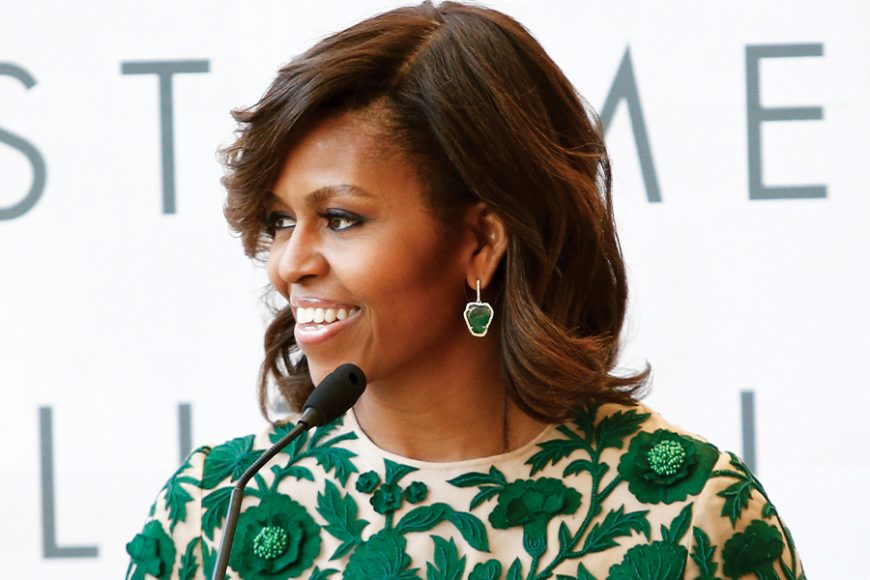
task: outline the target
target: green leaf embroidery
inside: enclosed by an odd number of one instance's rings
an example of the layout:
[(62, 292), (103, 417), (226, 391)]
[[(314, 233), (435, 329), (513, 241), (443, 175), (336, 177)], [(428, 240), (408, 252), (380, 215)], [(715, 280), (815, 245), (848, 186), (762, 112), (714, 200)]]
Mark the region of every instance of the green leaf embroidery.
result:
[(663, 540), (677, 545), (688, 530), (691, 521), (692, 509), (692, 504), (688, 503), (672, 521), (670, 528), (661, 525), (662, 536)]
[(335, 484), (327, 479), (324, 493), (317, 496), (317, 510), (327, 523), (325, 530), (342, 543), (331, 556), (331, 560), (340, 558), (349, 552), (355, 546), (362, 543), (361, 535), (363, 530), (369, 522), (358, 518), (358, 508), (355, 500), (348, 493), (343, 497)]
[(486, 528), (480, 519), (471, 514), (451, 510), (447, 515), (447, 519), (456, 527), (465, 541), (473, 548), (479, 551), (485, 552), (489, 552), (489, 546)]
[(198, 564), (195, 553), (195, 549), (199, 542), (199, 538), (195, 538), (189, 542), (185, 552), (181, 559), (179, 574), (179, 580), (193, 580), (198, 569)]
[(459, 558), (457, 548), (452, 538), (448, 541), (438, 536), (431, 536), (435, 544), (434, 563), (431, 562), (427, 563), (427, 580), (461, 580), (464, 572), (466, 561), (466, 557)]
[(650, 525), (647, 518), (648, 510), (625, 513), (623, 505), (617, 509), (612, 510), (606, 515), (604, 520), (592, 527), (584, 543), (582, 550), (583, 554), (602, 551), (617, 546), (615, 538), (629, 536), (632, 531), (642, 533), (649, 539), (650, 535)]
[(576, 580), (595, 580), (595, 578), (586, 568), (581, 562), (578, 566)]
[(218, 528), (220, 528), (227, 513), (233, 488), (228, 486), (219, 488), (204, 496), (202, 500), (202, 506), (204, 509), (202, 517), (202, 528), (204, 533), (210, 540), (214, 540), (214, 531)]
[[(273, 431), (269, 433), (269, 439), (271, 443), (275, 444), (292, 431), (296, 426), (294, 422), (289, 422), (275, 427)], [(297, 450), (302, 448), (307, 441), (310, 432), (304, 430), (298, 437), (291, 442), (284, 448), (283, 452), (293, 457), (297, 454)]]
[(532, 466), (530, 472), (530, 476), (534, 475), (545, 468), (549, 464), (555, 465), (563, 459), (569, 456), (581, 448), (576, 441), (559, 439), (542, 442), (538, 446), (540, 450), (529, 458), (525, 463)]
[[(319, 427), (309, 432), (310, 434), (310, 446), (315, 447), (319, 446), (320, 442), (333, 432), (340, 426), (343, 425), (343, 418), (340, 417), (330, 423)], [(348, 435), (352, 435), (352, 438), (356, 439), (357, 438), (355, 434), (351, 432), (345, 434)]]
[(472, 472), (464, 474), (448, 481), (452, 485), (463, 488), (485, 485), (492, 485), (498, 487), (506, 485), (506, 479), (503, 473), (492, 465), (488, 473)]
[(587, 439), (592, 435), (596, 416), (600, 405), (598, 404), (592, 404), (578, 409), (573, 421), (580, 431), (584, 433)]
[(568, 464), (563, 473), (563, 477), (579, 474), (585, 471), (600, 479), (608, 471), (609, 467), (606, 463), (593, 463), (592, 461), (585, 459), (578, 459)]
[(316, 565), (314, 569), (311, 573), (308, 580), (327, 580), (331, 576), (339, 572), (337, 569), (329, 568), (321, 571)]
[(701, 528), (693, 528), (694, 543), (691, 555), (692, 560), (696, 563), (701, 573), (699, 580), (705, 580), (715, 578), (715, 573), (719, 565), (713, 561), (713, 557), (716, 547), (710, 545), (710, 540), (707, 534)]
[(501, 564), (498, 560), (492, 559), (484, 563), (478, 563), (471, 572), (467, 580), (499, 580), (501, 577), (502, 568)]
[(605, 417), (595, 426), (595, 439), (599, 451), (608, 448), (614, 448), (621, 449), (623, 445), (623, 441), (625, 437), (634, 433), (638, 430), (643, 422), (650, 417), (649, 413), (638, 414), (636, 410), (620, 411)]
[(498, 495), (502, 488), (500, 487), (494, 487), (488, 486), (486, 487), (481, 487), (479, 492), (474, 497), (470, 503), (469, 509), (472, 510), (479, 505), (488, 500)]
[(446, 518), (448, 512), (452, 512), (452, 508), (448, 505), (443, 503), (437, 503), (432, 505), (418, 507), (410, 511), (401, 518), (395, 529), (398, 533), (418, 532), (431, 530), (435, 526)]
[(292, 465), (282, 467), (274, 464), (271, 469), (275, 476), (275, 481), (288, 477), (293, 477), (299, 480), (303, 480), (314, 481), (313, 473), (307, 467)]
[(570, 550), (571, 542), (571, 534), (565, 522), (564, 521), (560, 523), (558, 532), (559, 550), (560, 553), (565, 553)]
[(406, 475), (417, 470), (417, 468), (396, 463), (388, 459), (384, 460), (386, 468), (385, 481), (386, 485), (394, 485)]
[(509, 568), (507, 572), (506, 580), (522, 580), (522, 565), (518, 557), (513, 562)]
[(357, 455), (346, 449), (335, 447), (324, 447), (320, 448), (309, 449), (307, 455), (314, 457), (319, 465), (323, 466), (324, 470), (328, 472), (333, 471), (336, 477), (342, 486), (346, 486), (347, 481), (351, 474), (358, 471), (356, 466), (349, 460)]
[(194, 478), (186, 476), (185, 477), (173, 476), (167, 483), (165, 487), (164, 505), (168, 511), (168, 516), (170, 523), (170, 532), (172, 532), (177, 523), (186, 519), (187, 515), (187, 505), (193, 498), (182, 486), (182, 484), (188, 484), (196, 486), (199, 482)]
[(232, 482), (240, 477), (248, 467), (255, 462), (263, 451), (252, 451), (254, 435), (237, 438), (214, 448), (207, 456), (204, 462), (202, 485), (203, 489), (212, 489), (230, 475)]
[(485, 552), (489, 551), (488, 539), (485, 526), (478, 518), (471, 514), (456, 511), (446, 503), (438, 503), (427, 506), (422, 506), (414, 509), (405, 514), (396, 526), (396, 532), (401, 533), (428, 531), (446, 519), (455, 526), (465, 541), (476, 550)]
[[(203, 570), (207, 578), (212, 578), (216, 562), (217, 554), (215, 550), (210, 549), (203, 539), (200, 538), (200, 545), (203, 562)], [(225, 580), (229, 578), (229, 574), (225, 574)]]
[(735, 525), (743, 510), (748, 506), (752, 493), (753, 485), (752, 481), (745, 479), (741, 479), (736, 482), (717, 494), (717, 495), (726, 498), (721, 513), (722, 516), (728, 516), (733, 526)]

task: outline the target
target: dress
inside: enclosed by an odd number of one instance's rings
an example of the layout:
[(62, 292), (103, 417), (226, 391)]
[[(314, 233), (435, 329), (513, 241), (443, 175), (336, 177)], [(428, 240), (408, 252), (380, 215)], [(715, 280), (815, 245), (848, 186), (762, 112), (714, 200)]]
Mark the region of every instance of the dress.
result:
[[(229, 577), (253, 580), (294, 578), (399, 579), (623, 579), (644, 580), (732, 578), (805, 578), (792, 538), (757, 480), (739, 459), (668, 423), (646, 406), (608, 404), (579, 411), (571, 421), (547, 427), (536, 439), (520, 449), (493, 457), (446, 463), (430, 463), (403, 458), (378, 449), (361, 430), (352, 414), (302, 436), (266, 465), (248, 485), (230, 559)], [(197, 579), (211, 576), (233, 481), (271, 444), (292, 428), (292, 423), (218, 445), (196, 449), (158, 495), (145, 528), (126, 546), (132, 559), (126, 578)]]

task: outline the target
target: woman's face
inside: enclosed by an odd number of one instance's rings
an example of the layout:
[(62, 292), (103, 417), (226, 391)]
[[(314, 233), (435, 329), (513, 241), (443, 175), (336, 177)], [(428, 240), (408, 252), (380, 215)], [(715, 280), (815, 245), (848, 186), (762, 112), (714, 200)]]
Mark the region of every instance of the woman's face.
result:
[(314, 384), (339, 365), (348, 361), (361, 366), (371, 382), (407, 376), (418, 367), (431, 365), (433, 354), (456, 343), (457, 337), (467, 332), (462, 316), (465, 293), (466, 264), (470, 253), (463, 250), (463, 234), (445, 236), (443, 227), (424, 205), (423, 189), (413, 165), (400, 153), (396, 153), (361, 114), (345, 113), (324, 120), (310, 129), (288, 154), (267, 209), (275, 233), (266, 267), (272, 284), (290, 302), (296, 318), (295, 335), (297, 343), (307, 357)]

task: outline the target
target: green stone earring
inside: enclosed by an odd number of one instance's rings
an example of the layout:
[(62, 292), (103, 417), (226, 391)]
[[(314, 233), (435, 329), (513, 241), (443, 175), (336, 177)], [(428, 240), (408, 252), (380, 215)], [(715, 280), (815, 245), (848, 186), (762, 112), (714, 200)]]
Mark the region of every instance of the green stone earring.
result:
[(492, 321), (494, 312), (493, 309), (489, 303), (481, 301), (480, 288), (480, 280), (478, 279), (476, 283), (476, 301), (467, 303), (464, 312), (464, 318), (470, 333), (476, 337), (484, 337)]

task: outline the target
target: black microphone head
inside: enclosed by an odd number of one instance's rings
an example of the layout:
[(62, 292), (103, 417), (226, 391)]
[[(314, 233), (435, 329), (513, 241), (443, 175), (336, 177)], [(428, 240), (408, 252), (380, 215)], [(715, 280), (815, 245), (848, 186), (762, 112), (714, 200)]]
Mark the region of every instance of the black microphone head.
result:
[(365, 389), (367, 382), (366, 376), (358, 366), (350, 363), (341, 365), (323, 379), (308, 398), (303, 407), (303, 411), (300, 421), (310, 427), (320, 426), (331, 422), (349, 410), (359, 398)]

